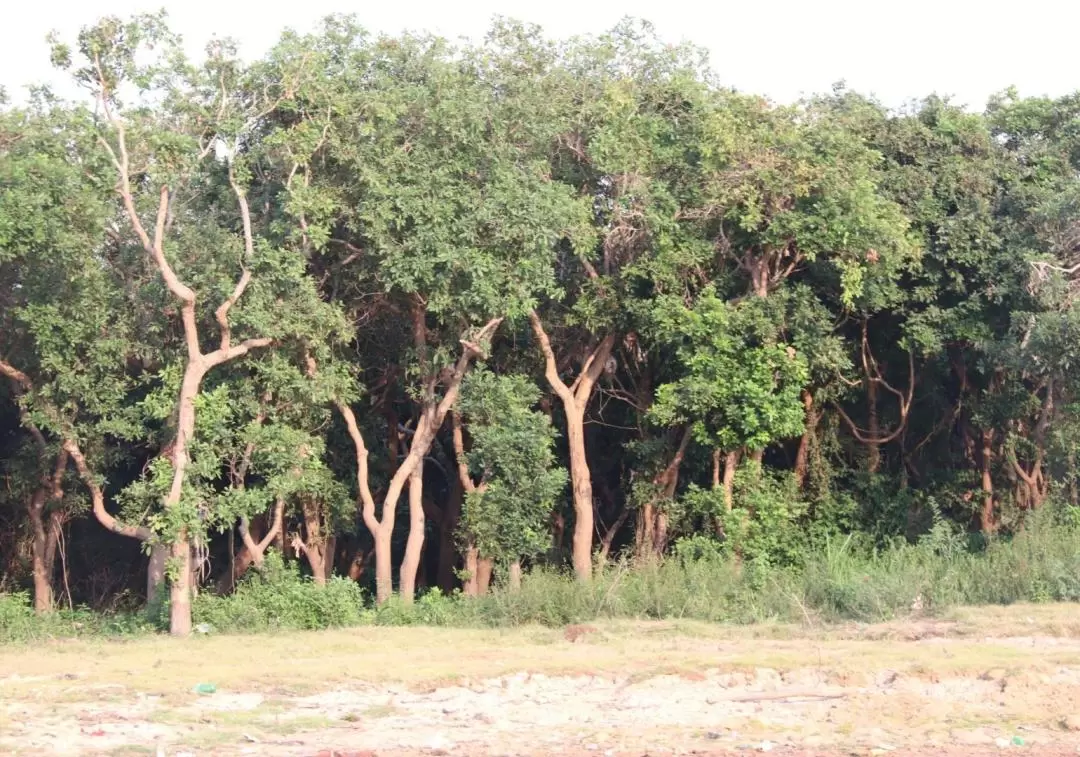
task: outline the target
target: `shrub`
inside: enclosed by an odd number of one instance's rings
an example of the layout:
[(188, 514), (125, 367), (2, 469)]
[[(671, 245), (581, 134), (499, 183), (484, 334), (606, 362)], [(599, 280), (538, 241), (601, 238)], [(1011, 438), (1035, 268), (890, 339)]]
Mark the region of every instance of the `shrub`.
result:
[(224, 597), (208, 594), (200, 594), (193, 603), (193, 620), (195, 624), (207, 624), (216, 631), (245, 632), (254, 630), (311, 629), (356, 625), (369, 618), (364, 609), (364, 595), (356, 583), (346, 578), (334, 577), (321, 586), (302, 576), (295, 565), (287, 565), (278, 553), (269, 551), (262, 566), (249, 572), (238, 584), (233, 594)]

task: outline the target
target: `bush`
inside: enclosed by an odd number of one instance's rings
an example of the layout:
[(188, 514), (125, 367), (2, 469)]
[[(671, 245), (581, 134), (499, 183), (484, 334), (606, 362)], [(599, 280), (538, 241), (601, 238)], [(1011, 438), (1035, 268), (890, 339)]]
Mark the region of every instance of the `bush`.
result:
[(134, 613), (122, 613), (112, 614), (96, 613), (86, 608), (64, 609), (40, 616), (34, 612), (30, 596), (26, 591), (0, 595), (0, 643), (29, 642), (55, 638), (68, 638), (86, 636), (125, 636), (153, 631), (155, 627), (142, 616)]
[[(952, 606), (1052, 601), (1080, 601), (1080, 529), (1062, 525), (1049, 515), (1032, 519), (1021, 533), (974, 548), (965, 535), (941, 519), (915, 544), (900, 542), (875, 549), (872, 540), (855, 536), (827, 537), (797, 565), (779, 566), (767, 560), (733, 558), (709, 538), (696, 537), (679, 542), (669, 559), (637, 563), (623, 561), (600, 568), (594, 581), (584, 585), (563, 572), (541, 567), (525, 575), (519, 593), (499, 588), (484, 597), (472, 598), (430, 590), (409, 606), (395, 599), (373, 610), (366, 606), (363, 592), (354, 582), (338, 577), (320, 587), (272, 552), (260, 569), (249, 572), (231, 596), (199, 595), (193, 605), (194, 621), (224, 633), (338, 627), (364, 624), (496, 627), (536, 624), (554, 627), (603, 619), (689, 619), (729, 623), (829, 621), (852, 620), (874, 622), (921, 612), (936, 612)], [(131, 634), (153, 629), (145, 615), (101, 615), (82, 609), (35, 616), (27, 593), (0, 594), (0, 643), (66, 636)]]
[(370, 618), (370, 613), (364, 610), (364, 595), (356, 583), (346, 578), (334, 577), (322, 587), (302, 576), (295, 565), (286, 565), (278, 553), (270, 551), (261, 568), (249, 571), (229, 597), (201, 593), (194, 601), (192, 610), (194, 624), (206, 624), (218, 632), (245, 632), (265, 630), (300, 630), (357, 625)]

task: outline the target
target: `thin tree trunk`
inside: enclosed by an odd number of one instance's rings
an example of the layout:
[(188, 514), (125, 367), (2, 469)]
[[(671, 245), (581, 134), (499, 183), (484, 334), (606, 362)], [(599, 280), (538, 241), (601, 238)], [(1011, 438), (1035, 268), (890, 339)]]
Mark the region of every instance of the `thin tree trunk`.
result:
[(740, 454), (737, 450), (728, 452), (725, 457), (725, 462), (723, 478), (724, 500), (725, 510), (730, 513), (733, 507), (734, 495), (734, 480), (739, 462)]
[(717, 491), (721, 486), (721, 476), (722, 460), (723, 454), (721, 448), (715, 448), (712, 452), (712, 488)]
[(405, 552), (400, 570), (399, 591), (402, 601), (406, 604), (412, 604), (415, 596), (416, 579), (423, 548), (425, 533), (425, 516), (423, 508), (423, 461), (412, 470), (409, 481), (409, 504), (410, 526)]
[(641, 561), (650, 555), (655, 536), (655, 501), (651, 498), (643, 503), (640, 508), (635, 533), (635, 557)]
[(868, 436), (872, 441), (867, 444), (867, 471), (872, 474), (879, 472), (881, 461), (881, 452), (880, 445), (876, 440), (881, 437), (877, 403), (878, 391), (877, 383), (869, 379), (866, 383), (866, 393), (868, 424), (867, 428)]
[(995, 530), (994, 511), (994, 496), (992, 476), (992, 465), (994, 433), (992, 429), (987, 429), (982, 432), (981, 462), (982, 474), (983, 504), (980, 516), (980, 523), (982, 532), (989, 535)]
[[(473, 359), (483, 355), (483, 342), (493, 334), (503, 319), (497, 318), (490, 321), (478, 332), (475, 343), (462, 340), (463, 351), (445, 385), (443, 397), (437, 404), (432, 400), (425, 403), (408, 453), (391, 478), (382, 505), (380, 517), (376, 517), (376, 507), (368, 479), (368, 451), (351, 408), (341, 402), (335, 403), (344, 418), (355, 448), (358, 482), (362, 504), (362, 515), (365, 525), (373, 537), (376, 556), (376, 600), (380, 605), (389, 599), (393, 592), (392, 576), (391, 537), (396, 517), (396, 506), (406, 483), (428, 453), (435, 436), (460, 393), (461, 383)], [(308, 373), (315, 374), (314, 360), (308, 356)]]
[(807, 390), (803, 390), (802, 395), (805, 417), (805, 425), (804, 432), (801, 437), (795, 460), (794, 474), (797, 485), (800, 489), (805, 485), (808, 471), (810, 444), (818, 422), (818, 418), (813, 405), (813, 395)]
[(614, 538), (625, 523), (629, 516), (630, 510), (624, 508), (616, 520), (606, 531), (601, 540), (601, 547), (598, 560), (600, 565), (605, 565), (609, 557)]

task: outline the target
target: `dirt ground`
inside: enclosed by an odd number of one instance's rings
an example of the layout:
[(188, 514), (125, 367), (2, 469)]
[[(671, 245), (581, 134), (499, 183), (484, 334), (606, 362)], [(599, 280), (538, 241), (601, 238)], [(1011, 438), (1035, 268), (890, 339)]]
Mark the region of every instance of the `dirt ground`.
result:
[[(526, 628), (503, 631), (385, 628), (243, 637), (209, 635), (182, 641), (158, 637), (121, 642), (83, 641), (0, 647), (0, 754), (293, 755), (411, 757), (418, 755), (661, 755), (665, 754), (912, 755), (972, 757), (1002, 752), (1037, 755), (1080, 755), (1080, 605), (969, 609), (953, 616), (877, 625), (728, 627), (685, 623), (619, 623), (567, 629)], [(215, 684), (213, 694), (193, 691), (199, 683)]]

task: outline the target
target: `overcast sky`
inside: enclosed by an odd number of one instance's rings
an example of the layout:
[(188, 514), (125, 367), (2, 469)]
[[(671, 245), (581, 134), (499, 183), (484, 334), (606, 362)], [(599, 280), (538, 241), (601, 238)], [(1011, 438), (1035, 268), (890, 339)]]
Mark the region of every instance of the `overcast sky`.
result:
[(406, 29), (434, 31), (452, 37), (482, 35), (495, 14), (536, 22), (556, 36), (604, 31), (625, 15), (648, 19), (671, 42), (689, 40), (709, 49), (713, 66), (725, 83), (784, 102), (827, 89), (839, 79), (894, 106), (933, 92), (953, 96), (958, 103), (981, 109), (989, 95), (1014, 84), (1023, 95), (1059, 95), (1080, 89), (1080, 58), (1074, 38), (1080, 17), (1080, 4), (1072, 0), (1029, 0), (1005, 4), (998, 0), (690, 0), (535, 0), (473, 1), (435, 0), (318, 0), (254, 2), (227, 0), (5, 0), (0, 30), (0, 85), (18, 99), (26, 84), (57, 79), (49, 65), (44, 36), (53, 28), (71, 40), (80, 27), (105, 14), (124, 14), (166, 7), (174, 29), (182, 34), (193, 54), (199, 52), (212, 35), (238, 38), (246, 58), (261, 55), (287, 26), (306, 32), (322, 17), (333, 12), (354, 13), (367, 29), (393, 33)]

